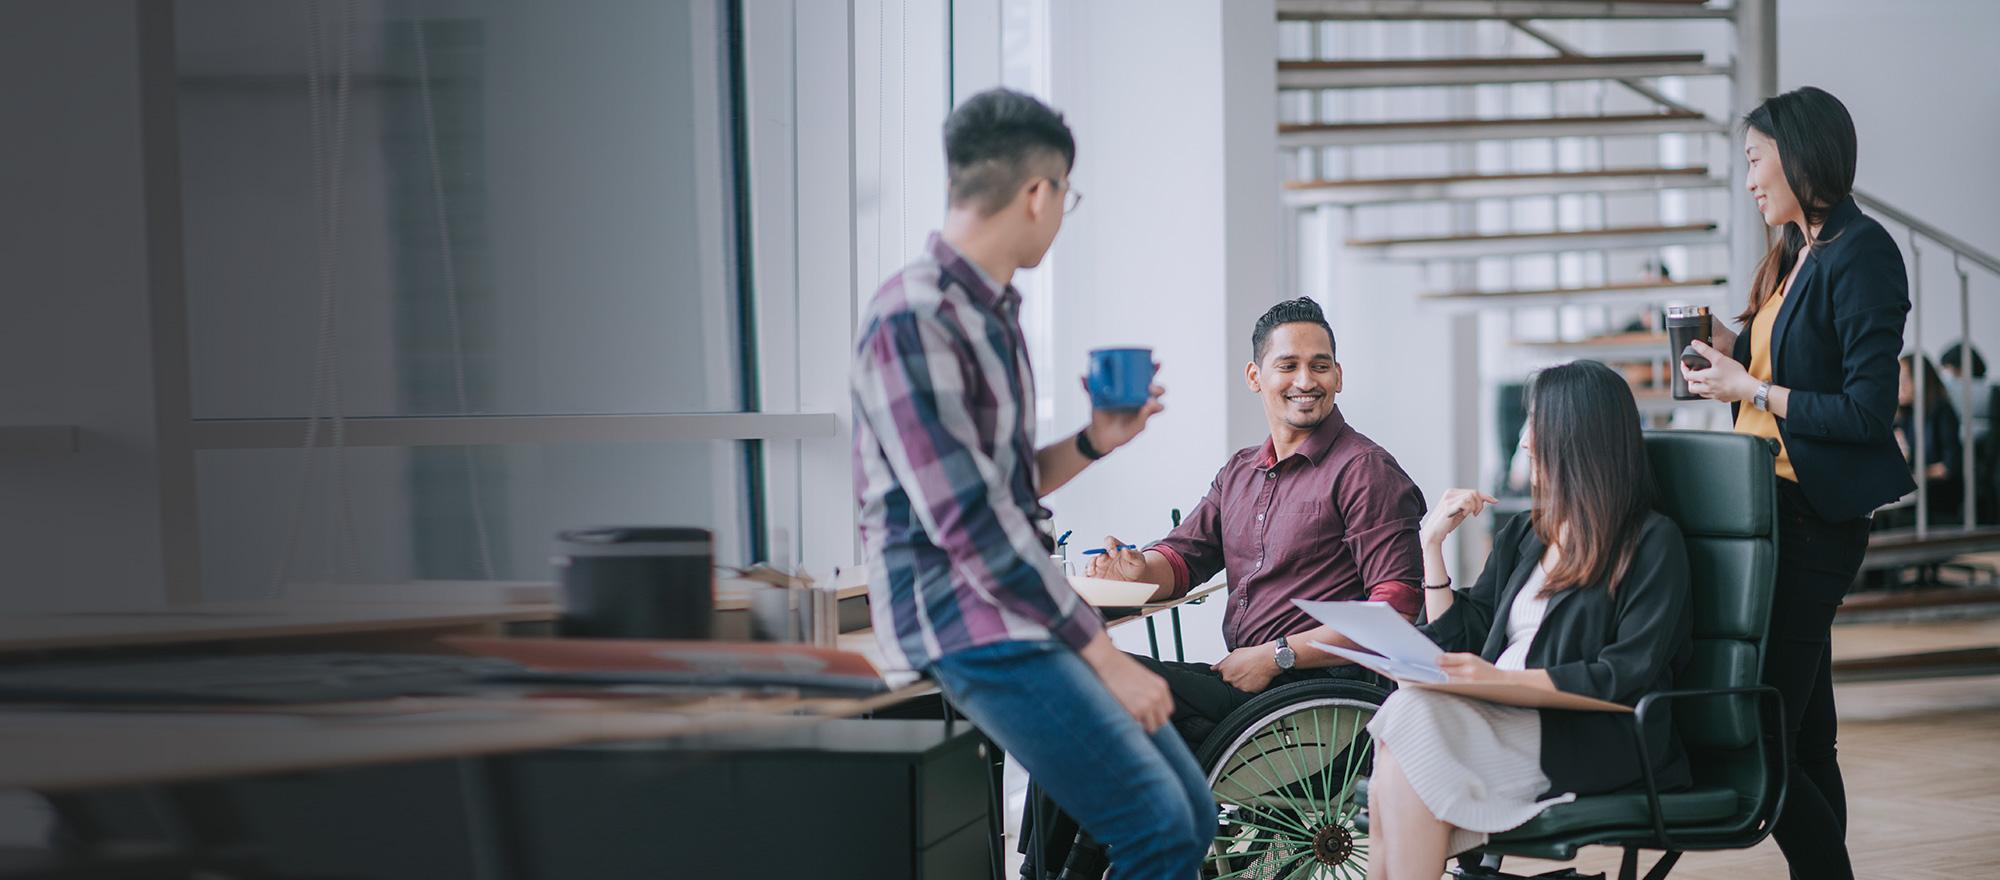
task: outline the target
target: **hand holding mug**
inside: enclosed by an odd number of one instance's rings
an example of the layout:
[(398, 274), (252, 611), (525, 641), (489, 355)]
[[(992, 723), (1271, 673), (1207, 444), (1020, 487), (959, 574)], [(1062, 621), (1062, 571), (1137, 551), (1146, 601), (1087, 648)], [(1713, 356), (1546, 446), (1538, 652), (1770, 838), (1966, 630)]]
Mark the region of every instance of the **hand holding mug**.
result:
[(1761, 382), (1748, 374), (1746, 367), (1704, 342), (1695, 339), (1691, 344), (1699, 355), (1707, 360), (1710, 366), (1706, 369), (1688, 370), (1686, 364), (1676, 365), (1683, 371), (1689, 391), (1707, 399), (1730, 403), (1745, 401), (1753, 397)]
[[(1147, 396), (1144, 403), (1132, 409), (1106, 409), (1093, 407), (1089, 424), (1085, 429), (1092, 447), (1101, 453), (1108, 453), (1129, 442), (1144, 430), (1150, 418), (1165, 409), (1159, 398), (1165, 394), (1164, 386), (1152, 384), (1147, 387)], [(1091, 391), (1090, 383), (1087, 377), (1084, 381), (1085, 391)]]

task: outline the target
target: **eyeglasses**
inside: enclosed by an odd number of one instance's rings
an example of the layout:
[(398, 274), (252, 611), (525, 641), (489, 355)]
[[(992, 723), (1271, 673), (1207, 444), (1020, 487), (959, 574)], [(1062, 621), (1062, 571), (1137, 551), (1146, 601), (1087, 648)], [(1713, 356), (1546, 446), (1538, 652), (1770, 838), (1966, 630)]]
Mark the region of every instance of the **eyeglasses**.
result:
[(1083, 194), (1065, 181), (1058, 181), (1052, 178), (1044, 178), (1053, 186), (1063, 188), (1063, 197), (1064, 207), (1062, 212), (1066, 215), (1072, 213), (1078, 208), (1083, 198)]

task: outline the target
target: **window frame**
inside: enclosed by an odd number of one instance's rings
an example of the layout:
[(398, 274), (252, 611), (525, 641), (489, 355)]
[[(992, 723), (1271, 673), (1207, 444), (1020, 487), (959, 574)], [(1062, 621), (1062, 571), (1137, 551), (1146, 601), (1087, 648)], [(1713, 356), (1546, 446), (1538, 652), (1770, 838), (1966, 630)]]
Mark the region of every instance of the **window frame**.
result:
[[(773, 0), (724, 0), (695, 7), (715, 10), (714, 31), (729, 35), (727, 64), (736, 186), (726, 213), (737, 241), (731, 276), (742, 310), (743, 387), (744, 412), (343, 417), (346, 447), (742, 441), (747, 467), (739, 501), (748, 511), (752, 557), (824, 570), (856, 559), (852, 489), (847, 483), (848, 412), (846, 379), (854, 328), (853, 10), (850, 4), (795, 4)], [(165, 600), (173, 606), (202, 602), (197, 456), (204, 450), (298, 449), (307, 418), (217, 419), (193, 417), (182, 223), (174, 2), (141, 6), (142, 132), (146, 164), (161, 543)], [(846, 327), (846, 333), (800, 333), (800, 327)], [(813, 278), (813, 296), (801, 298), (801, 278)], [(839, 364), (839, 369), (803, 369), (806, 365)]]

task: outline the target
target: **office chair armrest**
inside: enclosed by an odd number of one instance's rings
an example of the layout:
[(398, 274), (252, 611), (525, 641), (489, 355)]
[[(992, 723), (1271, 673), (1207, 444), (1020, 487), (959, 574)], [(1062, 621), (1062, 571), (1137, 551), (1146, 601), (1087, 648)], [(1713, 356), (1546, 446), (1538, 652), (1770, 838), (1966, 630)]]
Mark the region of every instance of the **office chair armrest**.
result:
[[(1782, 698), (1776, 688), (1766, 685), (1739, 687), (1668, 690), (1650, 693), (1642, 697), (1636, 705), (1627, 729), (1638, 754), (1654, 833), (1653, 843), (1661, 850), (1678, 851), (1667, 831), (1652, 761), (1643, 733), (1650, 708), (1659, 703), (1701, 697), (1756, 695), (1759, 699), (1760, 712), (1768, 717), (1759, 732), (1758, 746), (1768, 772), (1774, 776), (1775, 796), (1766, 799), (1763, 807), (1732, 833), (1754, 825), (1763, 817), (1767, 829), (1775, 822), (1786, 790), (1788, 753), (1784, 733)], [(1775, 764), (1770, 759), (1770, 744), (1775, 738), (1777, 757)]]

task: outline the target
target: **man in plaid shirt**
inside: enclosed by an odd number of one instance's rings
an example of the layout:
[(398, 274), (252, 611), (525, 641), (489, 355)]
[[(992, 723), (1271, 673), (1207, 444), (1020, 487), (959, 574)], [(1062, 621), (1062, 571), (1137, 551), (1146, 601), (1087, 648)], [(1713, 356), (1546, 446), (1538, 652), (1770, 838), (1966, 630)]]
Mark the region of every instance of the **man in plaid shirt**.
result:
[(973, 97), (951, 114), (944, 129), (950, 195), (946, 221), (916, 260), (884, 283), (871, 302), (852, 372), (855, 477), (875, 630), (887, 656), (931, 675), (957, 707), (1025, 767), (1056, 802), (1110, 851), (1119, 877), (1194, 877), (1216, 829), (1216, 811), (1200, 769), (1167, 720), (1173, 705), (1165, 681), (1113, 646), (1096, 611), (1080, 600), (1055, 562), (1040, 498), (1064, 484), (1094, 460), (1130, 441), (1161, 408), (1157, 384), (1147, 405), (1134, 412), (1095, 411), (1085, 429), (1039, 450), (1033, 443), (1034, 385), (1018, 318), (1020, 295), (1010, 284), (1014, 271), (1038, 265), (1079, 196), (1069, 185), (1075, 142), (1061, 115), (1027, 95), (996, 88)]

